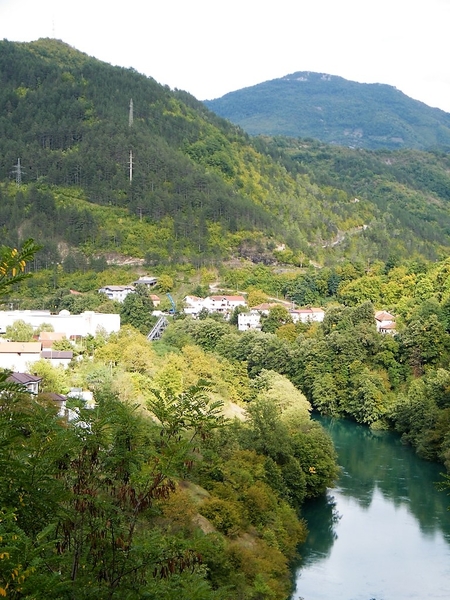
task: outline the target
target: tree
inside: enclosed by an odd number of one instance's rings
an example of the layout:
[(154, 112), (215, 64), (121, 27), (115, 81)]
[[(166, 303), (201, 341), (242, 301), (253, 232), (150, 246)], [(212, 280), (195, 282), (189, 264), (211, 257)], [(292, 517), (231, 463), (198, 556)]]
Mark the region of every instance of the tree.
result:
[(35, 255), (40, 248), (31, 238), (24, 242), (19, 250), (5, 246), (0, 246), (0, 298), (2, 298), (13, 285), (31, 276), (25, 269), (27, 264), (32, 261)]
[(157, 289), (164, 293), (171, 292), (173, 289), (174, 285), (173, 278), (167, 274), (163, 274), (158, 278)]
[(127, 296), (122, 304), (120, 315), (122, 324), (130, 324), (142, 333), (147, 335), (155, 321), (155, 319), (152, 314), (154, 306), (146, 287), (141, 285), (137, 285), (135, 293), (129, 294)]
[(16, 320), (13, 324), (6, 327), (5, 337), (12, 341), (17, 342), (29, 342), (33, 339), (34, 331), (32, 325), (29, 324), (22, 320)]
[(262, 318), (262, 331), (266, 333), (275, 333), (278, 328), (284, 325), (292, 323), (292, 319), (288, 311), (285, 307), (281, 306), (275, 306), (270, 309), (268, 316)]

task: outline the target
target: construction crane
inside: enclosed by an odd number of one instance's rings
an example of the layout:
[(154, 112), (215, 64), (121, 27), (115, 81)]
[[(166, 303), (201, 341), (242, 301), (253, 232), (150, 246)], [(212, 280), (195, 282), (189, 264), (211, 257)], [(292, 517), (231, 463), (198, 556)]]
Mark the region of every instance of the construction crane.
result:
[(170, 314), (174, 315), (176, 312), (176, 305), (172, 297), (168, 292), (167, 294), (166, 294), (171, 303), (172, 307), (169, 311)]

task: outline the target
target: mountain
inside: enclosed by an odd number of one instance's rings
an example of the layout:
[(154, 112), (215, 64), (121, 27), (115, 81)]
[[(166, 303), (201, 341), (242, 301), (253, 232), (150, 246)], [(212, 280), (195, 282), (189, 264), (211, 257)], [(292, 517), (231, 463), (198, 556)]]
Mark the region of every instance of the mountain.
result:
[(30, 236), (43, 246), (34, 267), (83, 271), (112, 261), (137, 262), (153, 269), (184, 265), (188, 268), (244, 258), (271, 264), (276, 262), (333, 264), (344, 259), (359, 260), (420, 257), (434, 260), (450, 251), (449, 166), (447, 155), (411, 150), (409, 156), (346, 149), (287, 138), (252, 138), (235, 125), (216, 115), (188, 93), (163, 86), (136, 71), (108, 65), (57, 40), (43, 39), (30, 43), (0, 42), (0, 240), (13, 247)]
[(437, 148), (450, 149), (450, 114), (410, 98), (392, 86), (381, 84), (366, 84), (350, 81), (337, 76), (311, 72), (297, 72), (290, 75), (229, 93), (218, 99), (205, 101), (205, 105), (217, 114), (240, 126), (251, 135), (281, 135), (295, 137), (313, 138), (325, 142), (349, 147), (375, 149), (381, 148), (398, 149), (404, 148), (425, 149)]

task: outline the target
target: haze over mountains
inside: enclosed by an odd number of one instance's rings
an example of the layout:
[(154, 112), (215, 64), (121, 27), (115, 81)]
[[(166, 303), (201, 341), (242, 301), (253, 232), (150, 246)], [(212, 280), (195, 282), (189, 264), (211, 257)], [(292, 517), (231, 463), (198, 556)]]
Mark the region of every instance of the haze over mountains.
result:
[(450, 114), (410, 98), (392, 86), (381, 84), (365, 84), (349, 81), (341, 77), (321, 73), (297, 72), (286, 76), (229, 93), (218, 99), (205, 101), (205, 105), (219, 115), (242, 127), (250, 135), (281, 135), (293, 137), (309, 137), (325, 142), (349, 147), (375, 149), (381, 148), (450, 149)]

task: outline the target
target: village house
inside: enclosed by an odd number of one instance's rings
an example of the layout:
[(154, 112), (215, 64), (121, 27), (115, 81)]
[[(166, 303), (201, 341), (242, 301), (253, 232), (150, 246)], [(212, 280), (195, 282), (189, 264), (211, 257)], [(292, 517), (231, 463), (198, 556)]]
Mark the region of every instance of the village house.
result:
[(134, 286), (130, 285), (107, 285), (99, 289), (98, 288), (98, 293), (102, 293), (106, 295), (108, 299), (122, 303), (129, 294), (135, 292)]
[(199, 297), (193, 296), (186, 296), (184, 299), (185, 306), (183, 310), (184, 314), (196, 317), (204, 307), (204, 299)]
[(73, 351), (58, 351), (50, 348), (42, 350), (42, 343), (38, 341), (34, 342), (18, 342), (2, 341), (0, 344), (0, 368), (11, 370), (17, 372), (25, 372), (32, 367), (33, 364), (41, 359), (49, 361), (52, 366), (62, 366), (67, 367), (70, 362), (73, 358)]
[(385, 334), (389, 334), (393, 335), (396, 331), (396, 326), (395, 317), (391, 314), (386, 311), (375, 311), (375, 318), (376, 328), (379, 333)]
[(186, 296), (184, 299), (185, 306), (184, 311), (185, 314), (193, 316), (194, 318), (204, 309), (211, 313), (221, 313), (228, 316), (236, 307), (241, 306), (246, 307), (247, 305), (244, 296), (231, 296), (223, 295), (221, 296), (210, 296), (206, 298), (201, 298), (194, 296)]
[(27, 392), (37, 395), (39, 392), (39, 385), (42, 380), (42, 377), (21, 372), (12, 372), (7, 379), (8, 382), (20, 384), (26, 388)]
[(325, 313), (323, 309), (319, 308), (314, 308), (309, 308), (293, 309), (289, 310), (292, 320), (295, 324), (299, 322), (305, 323), (318, 322), (322, 322), (324, 319)]
[(133, 282), (133, 286), (139, 285), (143, 285), (149, 288), (155, 287), (157, 283), (157, 279), (156, 277), (144, 276), (140, 276), (138, 280)]
[(42, 349), (52, 348), (53, 344), (57, 341), (61, 341), (67, 339), (65, 333), (61, 332), (52, 332), (42, 331), (39, 335), (38, 341), (40, 341), (42, 345)]
[(257, 310), (252, 309), (250, 312), (242, 313), (238, 314), (238, 331), (245, 331), (249, 329), (253, 329), (260, 330), (261, 328), (261, 313)]
[(210, 296), (206, 298), (203, 303), (203, 307), (210, 312), (215, 313), (219, 313), (228, 314), (232, 312), (236, 307), (241, 306), (247, 307), (247, 304), (244, 297), (238, 295), (232, 296), (224, 295), (220, 296), (218, 295), (216, 296)]
[(260, 314), (262, 314), (268, 316), (271, 309), (276, 307), (283, 306), (279, 303), (262, 303), (260, 304), (252, 307), (252, 310), (256, 310)]
[(55, 367), (62, 366), (66, 369), (73, 358), (73, 351), (63, 350), (53, 350), (51, 347), (50, 349), (41, 350), (41, 358), (47, 360), (51, 365)]
[(17, 372), (26, 372), (28, 369), (28, 365), (31, 365), (41, 359), (41, 342), (0, 342), (0, 368), (11, 370)]

